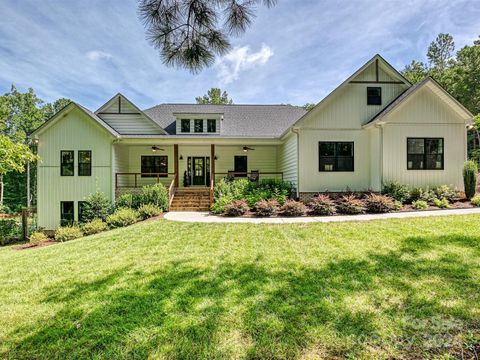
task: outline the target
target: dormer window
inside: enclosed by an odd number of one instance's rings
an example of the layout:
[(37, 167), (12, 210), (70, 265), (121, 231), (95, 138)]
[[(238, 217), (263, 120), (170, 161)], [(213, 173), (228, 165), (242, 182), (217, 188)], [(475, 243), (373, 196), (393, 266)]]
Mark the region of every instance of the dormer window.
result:
[(203, 133), (203, 119), (195, 119), (194, 122), (194, 129), (195, 133)]
[(216, 120), (214, 119), (207, 119), (207, 132), (210, 133), (215, 133), (216, 131)]
[(381, 97), (381, 87), (367, 87), (367, 105), (380, 105), (382, 104)]
[(190, 133), (190, 119), (181, 119), (181, 132), (184, 133)]

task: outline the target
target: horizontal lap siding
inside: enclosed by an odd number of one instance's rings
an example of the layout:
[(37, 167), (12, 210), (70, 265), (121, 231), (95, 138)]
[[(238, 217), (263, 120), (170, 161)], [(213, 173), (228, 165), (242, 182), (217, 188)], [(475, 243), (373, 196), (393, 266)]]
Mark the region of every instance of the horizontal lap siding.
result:
[(130, 114), (99, 114), (100, 117), (120, 134), (140, 135), (149, 134), (163, 134), (162, 130), (153, 122), (142, 115)]
[(294, 134), (288, 136), (283, 144), (278, 147), (278, 169), (283, 172), (284, 180), (292, 183), (297, 188), (297, 136)]
[[(60, 201), (75, 201), (75, 216), (78, 217), (77, 201), (82, 201), (85, 197), (96, 191), (97, 187), (110, 199), (112, 191), (111, 162), (111, 138), (108, 133), (80, 110), (74, 110), (39, 136), (38, 152), (41, 159), (38, 165), (38, 220), (39, 226), (48, 229), (55, 229), (60, 223)], [(75, 156), (74, 168), (75, 176), (64, 177), (60, 176), (60, 150), (74, 150)], [(92, 176), (78, 176), (78, 150), (92, 150)]]

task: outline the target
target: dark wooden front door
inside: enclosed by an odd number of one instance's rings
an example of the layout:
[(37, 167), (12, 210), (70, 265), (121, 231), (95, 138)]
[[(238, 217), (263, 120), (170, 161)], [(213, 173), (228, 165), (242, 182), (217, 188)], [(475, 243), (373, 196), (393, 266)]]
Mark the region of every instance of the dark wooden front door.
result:
[(204, 157), (193, 157), (193, 179), (192, 184), (195, 185), (205, 185), (206, 183), (205, 159)]

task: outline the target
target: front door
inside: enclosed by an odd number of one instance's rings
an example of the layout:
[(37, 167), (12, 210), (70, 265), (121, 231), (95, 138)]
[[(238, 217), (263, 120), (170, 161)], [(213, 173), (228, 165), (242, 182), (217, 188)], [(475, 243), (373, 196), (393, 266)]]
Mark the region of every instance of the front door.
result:
[(205, 161), (205, 157), (193, 157), (193, 178), (192, 185), (205, 185), (206, 183)]

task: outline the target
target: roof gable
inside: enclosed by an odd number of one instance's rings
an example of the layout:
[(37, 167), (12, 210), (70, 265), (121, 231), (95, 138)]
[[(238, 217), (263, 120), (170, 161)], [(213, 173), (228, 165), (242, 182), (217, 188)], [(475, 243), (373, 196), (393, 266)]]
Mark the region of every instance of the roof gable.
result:
[(118, 93), (98, 109), (95, 114), (107, 123), (119, 133), (123, 135), (165, 135), (166, 133), (163, 128), (123, 95)]
[(79, 104), (74, 102), (71, 102), (65, 106), (38, 128), (29, 135), (35, 137), (39, 135), (55, 124), (60, 120), (67, 116), (73, 109), (78, 109), (85, 114), (90, 118), (96, 122), (97, 124), (111, 135), (115, 137), (119, 137), (119, 133), (117, 132), (99, 117), (89, 110)]
[(393, 101), (380, 112), (373, 117), (364, 127), (370, 127), (383, 121), (388, 121), (388, 117), (403, 107), (411, 99), (423, 89), (427, 88), (443, 102), (448, 106), (467, 123), (469, 123), (473, 117), (473, 114), (444, 89), (440, 84), (431, 77), (427, 77), (422, 81), (411, 87)]

